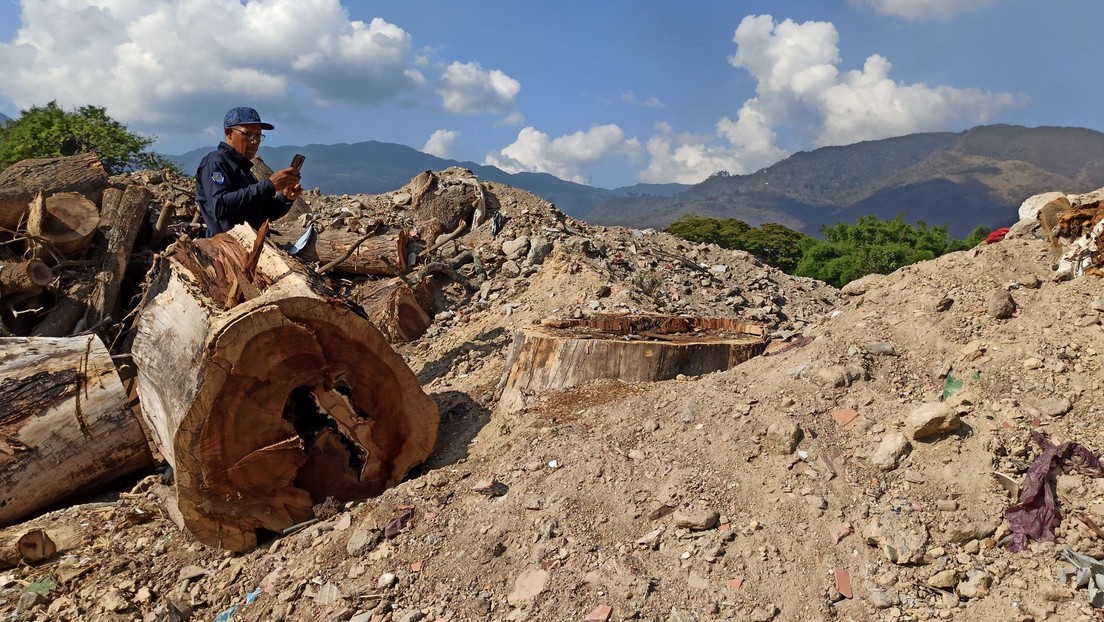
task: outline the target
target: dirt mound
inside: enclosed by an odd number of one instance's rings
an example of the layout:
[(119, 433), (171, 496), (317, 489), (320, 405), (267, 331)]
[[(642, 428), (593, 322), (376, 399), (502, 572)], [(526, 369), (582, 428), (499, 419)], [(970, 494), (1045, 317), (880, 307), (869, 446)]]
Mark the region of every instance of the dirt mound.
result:
[[(45, 527), (63, 552), (53, 563), (0, 572), (0, 609), (26, 620), (624, 620), (1089, 620), (1095, 619), (1086, 592), (1057, 583), (1063, 549), (1104, 558), (1104, 480), (1071, 473), (1055, 477), (1060, 518), (1055, 541), (1009, 553), (1010, 527), (1003, 515), (1039, 448), (1028, 439), (1031, 431), (1100, 451), (1102, 339), (1100, 282), (1092, 277), (1052, 282), (1047, 242), (1027, 235), (851, 283), (842, 293), (817, 282), (785, 275), (742, 253), (686, 242), (660, 232), (597, 227), (570, 219), (536, 196), (499, 184), (484, 184), (501, 216), (440, 247), (445, 258), (467, 251), (480, 258), (487, 277), (471, 293), (455, 281), (441, 287), (442, 308), (425, 337), (398, 348), (442, 411), (437, 452), (411, 478), (376, 499), (317, 508), (317, 521), (269, 539), (253, 552), (236, 556), (196, 544), (164, 515), (159, 501), (169, 490), (159, 474), (114, 499), (60, 510), (19, 527)], [(497, 408), (497, 387), (514, 330), (548, 317), (650, 311), (743, 317), (768, 324), (775, 341), (765, 354), (725, 372), (642, 385), (604, 381), (532, 397), (518, 409)], [(354, 206), (407, 218), (392, 196), (314, 196), (311, 208), (326, 214)], [(459, 276), (476, 279), (473, 265)]]

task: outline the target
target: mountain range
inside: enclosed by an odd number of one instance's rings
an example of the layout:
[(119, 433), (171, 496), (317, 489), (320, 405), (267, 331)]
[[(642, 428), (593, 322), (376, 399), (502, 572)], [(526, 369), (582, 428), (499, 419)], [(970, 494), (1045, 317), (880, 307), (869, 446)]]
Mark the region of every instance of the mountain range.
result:
[[(508, 173), (495, 167), (435, 157), (402, 145), (372, 141), (351, 144), (263, 147), (259, 156), (276, 169), (300, 152), (308, 159), (303, 173), (307, 185), (328, 194), (378, 194), (398, 189), (420, 171), (458, 166), (471, 169), (479, 179), (508, 184), (535, 193), (572, 216), (595, 224), (661, 228), (687, 213), (743, 220), (754, 226), (772, 221), (814, 235), (822, 225), (852, 221), (868, 213), (888, 220), (902, 213), (909, 222), (923, 221), (930, 225), (947, 225), (952, 237), (963, 238), (978, 225), (992, 229), (1015, 222), (1019, 205), (1030, 195), (1048, 191), (1079, 193), (1104, 187), (1104, 133), (1084, 128), (987, 125), (960, 132), (923, 133), (800, 152), (750, 175), (733, 175), (721, 171), (698, 184), (641, 184), (610, 190), (569, 182), (544, 173)], [(186, 171), (193, 171), (208, 148), (170, 157)]]

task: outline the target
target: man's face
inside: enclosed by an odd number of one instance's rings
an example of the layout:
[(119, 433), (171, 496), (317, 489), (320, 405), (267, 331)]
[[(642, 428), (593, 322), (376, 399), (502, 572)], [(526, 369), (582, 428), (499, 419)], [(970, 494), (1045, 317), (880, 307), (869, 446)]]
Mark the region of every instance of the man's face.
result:
[(262, 130), (260, 124), (247, 124), (226, 128), (225, 133), (225, 142), (245, 157), (250, 160), (255, 157), (261, 141), (261, 134)]

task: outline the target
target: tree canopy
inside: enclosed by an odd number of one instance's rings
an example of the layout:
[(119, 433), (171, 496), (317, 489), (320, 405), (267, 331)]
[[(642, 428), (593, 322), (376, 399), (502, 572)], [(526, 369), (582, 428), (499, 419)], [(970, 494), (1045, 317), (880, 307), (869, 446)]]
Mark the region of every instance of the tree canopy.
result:
[(979, 226), (964, 240), (949, 239), (947, 226), (932, 227), (921, 221), (914, 225), (906, 223), (902, 214), (891, 220), (881, 220), (872, 215), (862, 216), (853, 224), (843, 222), (821, 228), (822, 239), (814, 238), (775, 223), (766, 223), (757, 229), (738, 219), (720, 219), (691, 214), (681, 218), (667, 227), (667, 231), (692, 241), (714, 243), (721, 247), (748, 251), (765, 262), (788, 273), (815, 278), (838, 287), (871, 273), (886, 274), (906, 265), (933, 258), (949, 252), (970, 248), (983, 241), (989, 232), (987, 228)]
[(0, 125), (0, 171), (23, 159), (61, 157), (96, 151), (109, 174), (117, 174), (129, 169), (144, 168), (163, 168), (169, 163), (163, 157), (146, 150), (156, 139), (129, 132), (126, 127), (108, 116), (105, 108), (94, 106), (83, 106), (74, 111), (66, 111), (52, 101), (44, 106), (35, 106), (21, 112), (19, 117)]

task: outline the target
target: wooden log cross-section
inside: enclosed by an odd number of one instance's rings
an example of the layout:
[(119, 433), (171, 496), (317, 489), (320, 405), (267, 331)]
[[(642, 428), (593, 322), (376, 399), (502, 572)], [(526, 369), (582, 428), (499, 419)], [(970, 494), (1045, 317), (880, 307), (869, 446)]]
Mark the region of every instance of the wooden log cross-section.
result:
[(764, 352), (769, 340), (765, 329), (761, 324), (724, 317), (698, 317), (655, 315), (599, 315), (581, 319), (552, 320), (518, 331), (508, 354), (500, 387), (503, 391), (497, 409), (506, 413), (524, 406), (527, 396), (544, 391), (575, 386), (599, 379), (616, 379), (626, 382), (647, 382), (671, 379), (680, 374), (695, 376), (728, 369)]
[(0, 338), (0, 521), (0, 525), (9, 524), (75, 494), (146, 468), (153, 463), (145, 433), (129, 405), (129, 398), (106, 348), (96, 335), (64, 338)]
[(247, 225), (208, 239), (177, 243), (156, 260), (147, 300), (135, 322), (136, 335), (132, 350), (138, 373), (138, 390), (143, 412), (163, 456), (174, 469), (178, 506), (186, 527), (200, 542), (240, 552), (255, 547), (258, 529), (278, 532), (313, 517), (312, 507), (330, 497), (343, 501), (371, 497), (400, 482), (411, 467), (427, 458), (435, 445), (439, 422), (438, 406), (423, 392), (412, 372), (379, 332), (353, 305), (329, 292), (321, 278), (266, 240), (254, 272), (245, 266), (258, 235)]
[(29, 159), (18, 162), (0, 172), (0, 227), (13, 231), (28, 212), (28, 207), (38, 192), (42, 192), (47, 199), (53, 194), (61, 192), (78, 192), (94, 204), (99, 204), (104, 190), (108, 184), (108, 176), (98, 156), (94, 152), (78, 155), (46, 159)]

